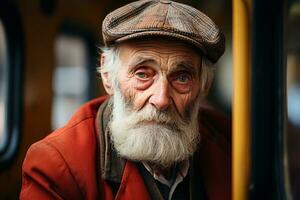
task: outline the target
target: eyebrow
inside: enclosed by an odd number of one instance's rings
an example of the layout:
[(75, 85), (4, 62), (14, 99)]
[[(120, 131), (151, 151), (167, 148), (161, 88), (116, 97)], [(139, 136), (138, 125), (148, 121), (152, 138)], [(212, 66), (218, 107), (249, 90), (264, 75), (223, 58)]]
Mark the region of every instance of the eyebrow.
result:
[[(185, 71), (189, 72), (193, 75), (195, 75), (197, 76), (199, 72), (198, 68), (200, 67), (198, 66), (194, 66), (194, 64), (190, 62), (186, 61), (181, 61), (173, 64), (174, 68), (173, 66), (170, 70), (170, 73), (172, 73), (180, 71)], [(137, 66), (145, 64), (151, 64), (158, 65), (157, 61), (154, 59), (150, 57), (146, 56), (137, 56), (136, 58), (129, 62), (129, 71), (132, 72)]]
[(187, 71), (191, 73), (193, 75), (198, 75), (199, 72), (198, 67), (199, 66), (195, 66), (189, 62), (181, 61), (183, 62), (180, 62), (175, 64), (176, 67), (172, 68), (170, 73), (172, 73), (177, 72), (182, 70), (183, 71)]
[(157, 62), (153, 59), (149, 57), (139, 56), (138, 56), (129, 63), (130, 71), (134, 69), (135, 69), (136, 66), (148, 63), (157, 64)]

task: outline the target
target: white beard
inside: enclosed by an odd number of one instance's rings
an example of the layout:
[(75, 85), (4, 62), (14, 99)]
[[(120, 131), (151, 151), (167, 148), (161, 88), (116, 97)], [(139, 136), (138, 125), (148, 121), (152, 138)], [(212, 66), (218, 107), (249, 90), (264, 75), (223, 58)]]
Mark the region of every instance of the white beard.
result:
[(111, 137), (115, 148), (122, 157), (135, 161), (148, 162), (161, 167), (169, 167), (175, 163), (188, 159), (195, 151), (200, 140), (200, 135), (198, 129), (198, 113), (200, 101), (200, 97), (196, 98), (195, 102), (190, 108), (189, 115), (186, 120), (182, 120), (173, 104), (167, 111), (160, 111), (150, 104), (138, 111), (132, 110), (130, 105), (125, 100), (119, 89), (115, 89), (113, 99), (113, 103), (112, 118), (110, 123)]

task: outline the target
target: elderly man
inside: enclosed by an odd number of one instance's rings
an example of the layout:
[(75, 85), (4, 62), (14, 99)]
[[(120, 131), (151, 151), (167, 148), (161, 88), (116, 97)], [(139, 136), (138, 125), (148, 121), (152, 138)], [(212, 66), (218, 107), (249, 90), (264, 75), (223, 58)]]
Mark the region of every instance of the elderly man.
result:
[(139, 200), (150, 199), (211, 199), (215, 200), (230, 199), (230, 150), (229, 139), (230, 131), (224, 117), (204, 103), (203, 99), (207, 94), (212, 81), (214, 69), (212, 65), (224, 53), (224, 37), (212, 20), (201, 12), (189, 6), (166, 0), (143, 0), (131, 3), (112, 12), (104, 20), (102, 29), (105, 46), (102, 50), (100, 67), (99, 67), (104, 87), (109, 96), (96, 99), (81, 107), (66, 125), (35, 144), (29, 149), (23, 165), (23, 181), (20, 199), (27, 199), (135, 199)]

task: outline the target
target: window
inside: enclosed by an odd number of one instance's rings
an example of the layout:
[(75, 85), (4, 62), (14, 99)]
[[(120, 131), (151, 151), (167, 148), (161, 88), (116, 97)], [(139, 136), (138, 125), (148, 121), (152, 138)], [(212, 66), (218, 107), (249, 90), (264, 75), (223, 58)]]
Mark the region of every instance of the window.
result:
[(6, 130), (6, 115), (7, 111), (6, 107), (7, 103), (8, 74), (8, 68), (7, 63), (8, 65), (7, 52), (6, 37), (3, 23), (2, 22), (0, 18), (0, 152), (4, 152), (5, 146), (7, 142), (7, 136), (8, 132)]
[(288, 165), (289, 168), (290, 186), (293, 199), (300, 199), (300, 193), (299, 189), (300, 183), (300, 122), (300, 40), (299, 36), (300, 32), (300, 0), (295, 0), (289, 7), (288, 19), (287, 48), (287, 102), (288, 112), (287, 135), (287, 147), (289, 164)]
[(82, 37), (64, 34), (60, 34), (57, 38), (55, 42), (55, 46), (56, 66), (54, 71), (53, 86), (53, 96), (52, 119), (52, 129), (55, 129), (64, 125), (79, 106), (83, 103), (89, 99), (88, 89), (89, 87), (89, 72), (88, 68), (89, 64), (88, 55), (88, 47), (86, 42)]
[(11, 164), (16, 155), (18, 146), (19, 145), (21, 116), (22, 96), (21, 80), (22, 74), (21, 65), (23, 60), (22, 35), (22, 27), (20, 21), (20, 16), (13, 5), (1, 1), (0, 6), (0, 169), (7, 167)]
[(288, 80), (287, 90), (288, 96), (288, 119), (291, 124), (299, 129), (300, 129), (300, 66), (300, 53), (298, 49), (296, 52), (289, 52), (287, 60)]

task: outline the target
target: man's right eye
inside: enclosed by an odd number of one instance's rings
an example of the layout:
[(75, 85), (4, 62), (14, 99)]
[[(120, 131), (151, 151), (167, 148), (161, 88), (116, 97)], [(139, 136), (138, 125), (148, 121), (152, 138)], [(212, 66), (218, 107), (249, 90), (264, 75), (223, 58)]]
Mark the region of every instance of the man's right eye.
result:
[(138, 69), (137, 69), (134, 74), (134, 75), (138, 80), (145, 81), (149, 80), (150, 78), (154, 76), (155, 72), (154, 73), (153, 69), (147, 67), (143, 67)]
[(149, 76), (144, 72), (138, 72), (134, 74), (138, 77), (136, 78), (145, 79), (149, 78)]

